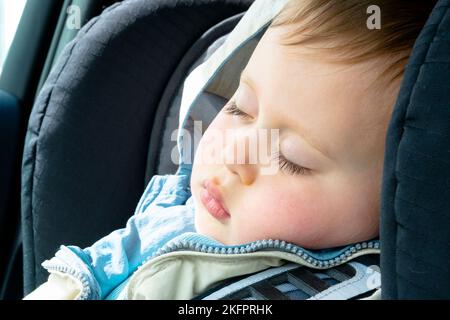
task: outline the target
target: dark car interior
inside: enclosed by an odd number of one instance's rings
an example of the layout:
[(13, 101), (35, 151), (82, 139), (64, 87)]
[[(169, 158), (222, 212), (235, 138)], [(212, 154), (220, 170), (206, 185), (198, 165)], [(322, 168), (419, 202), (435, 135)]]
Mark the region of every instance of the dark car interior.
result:
[[(163, 129), (174, 124), (175, 106), (186, 75), (204, 59), (205, 52), (232, 31), (253, 0), (129, 0), (125, 1), (103, 0), (28, 1), (0, 78), (0, 239), (3, 251), (0, 260), (0, 299), (13, 300), (20, 299), (45, 281), (48, 275), (40, 264), (54, 254), (60, 244), (72, 244), (83, 247), (124, 224), (132, 212), (147, 183), (154, 174), (173, 174), (177, 168), (168, 164), (166, 151), (168, 147), (163, 145)], [(388, 131), (382, 194), (381, 246), (382, 294), (385, 299), (449, 299), (450, 295), (450, 72), (450, 0), (439, 0), (417, 41), (406, 72)], [(70, 5), (77, 5), (81, 10), (82, 29), (72, 29), (67, 23)]]

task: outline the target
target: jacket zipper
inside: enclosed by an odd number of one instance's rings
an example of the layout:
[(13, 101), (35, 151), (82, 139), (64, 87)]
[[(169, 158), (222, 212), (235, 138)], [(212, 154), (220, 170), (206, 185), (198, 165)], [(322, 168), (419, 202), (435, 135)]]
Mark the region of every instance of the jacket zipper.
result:
[(329, 259), (317, 259), (307, 252), (303, 248), (291, 243), (285, 241), (269, 239), (255, 241), (248, 244), (233, 246), (213, 245), (201, 244), (198, 242), (191, 240), (180, 239), (176, 241), (168, 243), (161, 248), (153, 255), (144, 260), (141, 266), (148, 261), (164, 254), (176, 251), (192, 251), (204, 253), (225, 254), (245, 254), (263, 250), (268, 251), (276, 250), (297, 255), (302, 260), (312, 266), (321, 269), (332, 267), (338, 265), (351, 258), (356, 254), (368, 249), (379, 249), (380, 245), (379, 240), (372, 240), (354, 244), (337, 257)]

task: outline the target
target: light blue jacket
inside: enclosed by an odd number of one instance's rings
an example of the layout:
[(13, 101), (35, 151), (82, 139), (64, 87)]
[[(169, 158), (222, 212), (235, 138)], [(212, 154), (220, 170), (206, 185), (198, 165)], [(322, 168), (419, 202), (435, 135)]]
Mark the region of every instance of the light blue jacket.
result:
[(128, 221), (125, 228), (118, 230), (99, 240), (91, 246), (84, 249), (74, 246), (61, 246), (54, 258), (43, 263), (44, 268), (50, 271), (57, 271), (69, 273), (82, 281), (83, 287), (82, 299), (103, 299), (116, 287), (124, 281), (146, 260), (154, 255), (166, 242), (183, 233), (195, 231), (194, 224), (194, 209), (189, 187), (189, 175), (169, 175), (161, 176), (157, 175), (152, 178), (141, 198), (133, 215)]

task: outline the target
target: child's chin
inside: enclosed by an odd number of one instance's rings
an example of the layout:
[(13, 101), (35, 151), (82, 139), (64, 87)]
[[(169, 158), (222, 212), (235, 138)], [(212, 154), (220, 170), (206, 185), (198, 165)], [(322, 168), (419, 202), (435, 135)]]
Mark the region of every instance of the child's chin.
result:
[[(195, 219), (195, 224), (196, 232), (212, 239), (219, 242), (224, 245), (230, 245), (229, 242), (230, 242), (224, 234), (223, 226), (218, 226), (212, 222), (215, 222), (213, 221), (204, 221), (205, 217), (200, 217), (197, 213)], [(204, 214), (206, 213), (201, 213)]]

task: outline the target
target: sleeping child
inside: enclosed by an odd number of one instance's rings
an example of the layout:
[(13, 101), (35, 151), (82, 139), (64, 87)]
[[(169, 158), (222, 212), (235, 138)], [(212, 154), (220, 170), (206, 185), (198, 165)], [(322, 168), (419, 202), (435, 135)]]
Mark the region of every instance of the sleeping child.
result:
[[(49, 280), (25, 298), (27, 299), (191, 299), (225, 279), (255, 272), (291, 261), (315, 268), (325, 268), (351, 260), (354, 256), (378, 251), (380, 199), (386, 132), (406, 64), (415, 41), (434, 5), (434, 1), (374, 0), (291, 0), (275, 18), (265, 32), (241, 74), (238, 89), (208, 127), (197, 147), (191, 172), (153, 177), (125, 228), (115, 231), (84, 250), (75, 246), (62, 246), (53, 258), (42, 264), (50, 273)], [(375, 4), (380, 8), (381, 18), (380, 28), (369, 29), (367, 8)], [(261, 149), (271, 150), (267, 162), (259, 161), (256, 155)], [(274, 130), (278, 133), (262, 140), (260, 133)], [(215, 146), (220, 135), (229, 137), (220, 147)], [(264, 170), (275, 163), (277, 170)], [(249, 148), (256, 136), (256, 148)]]

